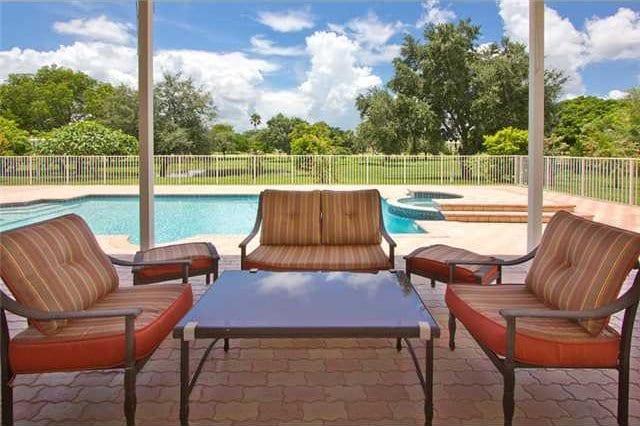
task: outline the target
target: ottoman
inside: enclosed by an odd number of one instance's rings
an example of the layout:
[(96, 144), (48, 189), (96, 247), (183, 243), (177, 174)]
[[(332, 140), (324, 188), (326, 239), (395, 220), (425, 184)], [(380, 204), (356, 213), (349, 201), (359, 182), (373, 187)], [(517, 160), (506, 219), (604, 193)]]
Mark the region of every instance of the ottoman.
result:
[(407, 275), (415, 274), (421, 276), (431, 279), (431, 286), (435, 288), (435, 282), (438, 281), (446, 283), (463, 283), (487, 285), (494, 281), (499, 276), (499, 271), (498, 266), (492, 265), (486, 266), (468, 265), (455, 267), (454, 277), (451, 277), (450, 269), (446, 262), (450, 260), (482, 261), (495, 260), (495, 257), (480, 255), (464, 249), (449, 246), (441, 244), (418, 248), (405, 257), (406, 271)]
[[(200, 242), (196, 243), (188, 243), (157, 247), (146, 251), (139, 251), (135, 254), (134, 262), (149, 261), (191, 260), (191, 265), (189, 271), (189, 276), (196, 276), (206, 274), (206, 284), (211, 284), (211, 273), (217, 280), (218, 272), (219, 256), (215, 247), (209, 243)], [(177, 279), (182, 277), (182, 268), (178, 265), (169, 265), (155, 266), (151, 266), (135, 267), (131, 270), (134, 275), (134, 284), (144, 284)]]

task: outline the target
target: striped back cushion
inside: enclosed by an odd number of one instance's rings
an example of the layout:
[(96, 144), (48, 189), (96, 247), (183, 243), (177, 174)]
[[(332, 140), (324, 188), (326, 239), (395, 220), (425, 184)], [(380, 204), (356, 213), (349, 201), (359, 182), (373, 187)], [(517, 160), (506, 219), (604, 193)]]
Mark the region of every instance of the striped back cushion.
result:
[(262, 194), (262, 227), (260, 243), (264, 245), (319, 245), (321, 240), (320, 235), (321, 222), (320, 211), (320, 191), (287, 191), (265, 190)]
[[(559, 309), (568, 310), (582, 310), (595, 309), (612, 302), (616, 299), (625, 279), (638, 260), (640, 253), (640, 234), (598, 223), (575, 216), (567, 212), (557, 212), (548, 224), (537, 253), (526, 279), (526, 285), (541, 300)], [(581, 321), (580, 323), (591, 335), (598, 335), (609, 319), (593, 320)]]
[[(67, 215), (9, 231), (0, 234), (0, 275), (13, 294), (17, 301), (31, 308), (44, 311), (69, 311), (86, 309), (118, 286), (118, 276), (113, 266), (98, 244), (92, 232), (82, 218), (76, 215)], [(33, 325), (45, 334), (52, 334), (65, 325), (66, 321), (34, 321)]]
[(334, 245), (367, 244), (380, 244), (381, 240), (380, 219), (380, 193), (376, 190), (362, 190), (358, 191), (322, 191), (322, 213), (323, 217), (322, 228), (322, 243)]

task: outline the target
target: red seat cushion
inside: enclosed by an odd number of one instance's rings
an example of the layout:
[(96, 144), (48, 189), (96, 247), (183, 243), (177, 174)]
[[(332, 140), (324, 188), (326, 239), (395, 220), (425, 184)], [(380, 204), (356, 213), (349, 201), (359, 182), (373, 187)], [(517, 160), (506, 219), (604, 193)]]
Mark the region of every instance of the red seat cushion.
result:
[[(449, 246), (440, 244), (420, 248), (406, 256), (406, 269), (409, 273), (413, 273), (443, 282), (449, 282), (450, 269), (446, 262), (450, 260), (483, 261), (494, 260), (495, 258), (474, 253), (464, 249)], [(490, 284), (496, 279), (498, 272), (497, 266), (461, 265), (456, 267), (454, 275), (454, 282), (461, 283)]]
[[(559, 319), (539, 319), (523, 318), (517, 320), (515, 355), (515, 361), (543, 366), (574, 367), (612, 367), (617, 365), (620, 337), (618, 333), (608, 327), (596, 336), (592, 336), (581, 325), (574, 321)], [(506, 349), (506, 322), (499, 313), (500, 309), (511, 308), (542, 309), (551, 309), (543, 303), (524, 285), (510, 285), (480, 286), (460, 284), (448, 286), (445, 296), (445, 300), (449, 309), (454, 315), (480, 343), (499, 355), (504, 356)]]
[[(88, 369), (99, 369), (121, 366), (125, 360), (124, 317), (112, 318), (71, 320), (54, 335), (46, 336), (40, 333), (36, 328), (30, 327), (17, 335), (11, 341), (9, 349), (10, 364), (15, 373), (31, 373), (55, 371), (72, 371)], [(190, 284), (158, 284), (120, 288), (102, 298), (87, 311), (133, 307), (141, 307), (144, 311), (136, 318), (135, 327), (136, 360), (144, 359), (151, 354), (192, 306), (193, 298)]]

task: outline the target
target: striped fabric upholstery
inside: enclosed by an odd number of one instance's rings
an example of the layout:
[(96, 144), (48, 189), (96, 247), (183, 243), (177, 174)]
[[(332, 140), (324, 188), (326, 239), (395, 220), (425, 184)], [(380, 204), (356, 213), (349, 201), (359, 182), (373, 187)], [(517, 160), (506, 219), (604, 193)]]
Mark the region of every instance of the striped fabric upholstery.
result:
[[(619, 343), (619, 335), (607, 326), (594, 337), (576, 322), (562, 319), (544, 319), (518, 318), (517, 323), (515, 360), (522, 362), (545, 366), (588, 367), (586, 366), (615, 366), (617, 362)], [(505, 355), (506, 347), (506, 322), (498, 312), (502, 309), (547, 309), (552, 308), (538, 299), (525, 285), (513, 285), (505, 284), (493, 286), (479, 286), (466, 284), (448, 285), (445, 300), (450, 310), (481, 343), (500, 355)]]
[[(93, 234), (84, 220), (76, 215), (67, 215), (17, 229), (0, 234), (0, 267), (1, 277), (13, 294), (17, 301), (31, 308), (44, 311), (69, 311), (86, 309), (118, 286), (118, 276), (113, 266), (98, 244)], [(52, 321), (42, 322), (34, 321), (33, 325), (46, 334), (52, 334), (65, 325), (65, 321)]]
[(141, 260), (148, 261), (178, 260), (199, 259), (208, 259), (212, 257), (207, 243), (185, 243), (166, 246), (158, 247), (142, 252)]
[(285, 191), (265, 190), (262, 194), (262, 227), (260, 240), (261, 244), (270, 245), (316, 245), (321, 243), (320, 228), (321, 230), (320, 191)]
[[(136, 261), (162, 261), (185, 260), (191, 260), (189, 272), (192, 276), (197, 274), (210, 272), (215, 270), (218, 257), (214, 247), (207, 243), (185, 243), (153, 248), (149, 250), (137, 252), (134, 259)], [(171, 264), (169, 265), (157, 265), (142, 267), (134, 267), (133, 271), (138, 282), (148, 282), (161, 281), (181, 277), (183, 268), (179, 265)]]
[[(406, 268), (409, 273), (416, 273), (443, 282), (448, 282), (450, 273), (449, 266), (445, 263), (450, 260), (483, 261), (495, 260), (495, 257), (480, 255), (467, 250), (442, 244), (437, 244), (431, 246), (423, 247), (418, 249), (406, 256)], [(497, 277), (498, 271), (497, 266), (493, 265), (486, 266), (480, 265), (460, 265), (456, 267), (454, 278), (454, 282), (459, 283), (472, 283), (488, 285)]]
[(390, 269), (389, 259), (379, 245), (332, 246), (328, 245), (310, 246), (266, 246), (262, 245), (248, 255), (245, 261), (245, 269), (255, 268), (265, 270), (299, 270), (316, 271), (320, 270), (331, 271), (368, 271)]
[[(616, 228), (581, 218), (566, 212), (558, 212), (552, 219), (547, 227), (531, 268), (526, 279), (526, 284), (531, 291), (547, 304), (563, 310), (584, 310), (595, 309), (612, 302), (618, 297), (622, 284), (640, 256), (640, 234)], [(598, 335), (609, 319), (595, 320), (581, 321), (580, 323), (591, 335)]]
[(363, 190), (359, 191), (322, 191), (322, 243), (332, 245), (355, 244), (380, 244), (381, 240), (380, 219), (380, 193), (376, 190)]

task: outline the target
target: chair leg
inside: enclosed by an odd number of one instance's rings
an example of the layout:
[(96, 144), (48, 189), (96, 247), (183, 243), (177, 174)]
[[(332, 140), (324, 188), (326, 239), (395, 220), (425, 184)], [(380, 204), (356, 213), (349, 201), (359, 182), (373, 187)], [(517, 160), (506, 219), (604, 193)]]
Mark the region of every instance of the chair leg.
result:
[(224, 338), (224, 351), (227, 352), (229, 351), (229, 338)]
[(430, 284), (431, 282), (431, 287), (434, 288), (435, 288), (436, 284), (436, 281), (433, 279), (431, 279)]
[(449, 332), (449, 347), (451, 351), (455, 350), (455, 345), (456, 323), (456, 319), (454, 315), (450, 311), (449, 316), (448, 324)]
[(136, 371), (135, 366), (130, 366), (125, 368), (125, 375), (124, 379), (125, 393), (124, 408), (127, 426), (135, 426), (135, 415), (137, 402), (136, 387)]
[(206, 285), (209, 285), (211, 282), (211, 275), (212, 274), (208, 273), (206, 275)]
[(399, 353), (402, 349), (402, 340), (401, 338), (397, 338), (396, 341), (396, 349)]
[(1, 386), (2, 410), (2, 426), (13, 426), (13, 388), (9, 382), (9, 378), (3, 374)]
[(515, 381), (515, 373), (513, 364), (505, 361), (503, 375), (504, 384), (503, 395), (503, 404), (504, 426), (511, 426), (513, 420), (515, 401), (514, 395)]
[(629, 395), (629, 368), (628, 363), (625, 365), (621, 365), (619, 369), (618, 396), (618, 400), (617, 421), (619, 426), (628, 426), (628, 417)]

